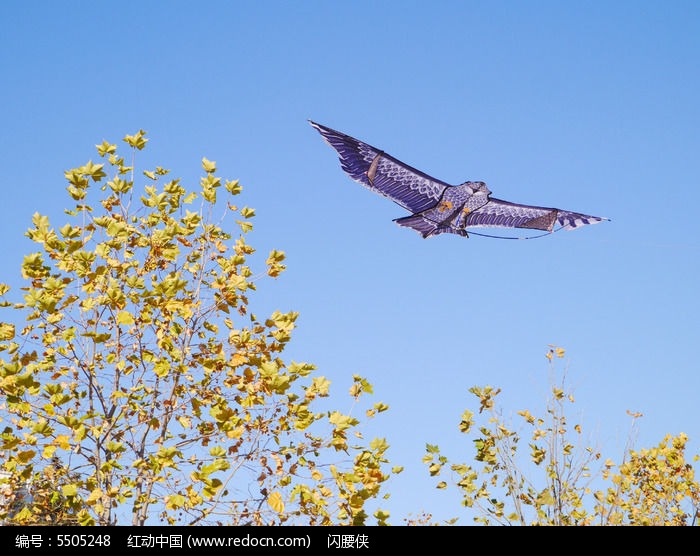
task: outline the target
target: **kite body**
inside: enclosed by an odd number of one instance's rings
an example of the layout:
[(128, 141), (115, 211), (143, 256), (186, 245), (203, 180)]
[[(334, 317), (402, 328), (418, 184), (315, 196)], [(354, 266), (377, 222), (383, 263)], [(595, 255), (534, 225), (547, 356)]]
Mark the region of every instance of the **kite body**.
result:
[(412, 215), (394, 220), (398, 225), (414, 229), (425, 238), (445, 233), (452, 233), (468, 238), (467, 228), (475, 227), (526, 228), (553, 232), (556, 224), (564, 229), (572, 229), (585, 225), (598, 223), (608, 219), (558, 209), (511, 203), (490, 197), (491, 192), (483, 181), (469, 181), (456, 186), (445, 183), (409, 166), (380, 150), (345, 134), (310, 121), (311, 125), (319, 131), (326, 142), (337, 151), (343, 170), (353, 179), (371, 190), (388, 198), (409, 211)]

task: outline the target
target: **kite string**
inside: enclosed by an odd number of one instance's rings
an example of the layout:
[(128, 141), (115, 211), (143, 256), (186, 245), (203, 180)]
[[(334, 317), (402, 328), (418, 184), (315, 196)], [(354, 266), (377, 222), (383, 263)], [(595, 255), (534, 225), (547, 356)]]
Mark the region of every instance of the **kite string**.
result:
[(468, 234), (473, 235), (490, 238), (510, 240), (524, 240), (535, 239), (550, 235), (555, 232), (563, 228), (558, 228), (550, 232), (546, 232), (535, 236), (517, 237), (500, 236), (496, 235), (486, 234), (470, 231), (468, 231)]
[[(467, 233), (482, 237), (492, 238), (496, 239), (515, 240), (524, 240), (535, 239), (540, 238), (546, 236), (563, 229), (563, 225), (551, 231), (547, 231), (541, 234), (533, 236), (520, 237), (516, 237), (502, 236), (480, 233), (469, 230)], [(439, 226), (441, 223), (433, 219), (424, 217), (428, 220)], [(409, 211), (408, 207), (404, 207)]]
[[(563, 229), (563, 225), (551, 231), (546, 231), (541, 234), (533, 236), (517, 237), (502, 236), (480, 233), (466, 230), (468, 234), (472, 234), (477, 236), (497, 239), (514, 240), (524, 240), (535, 239), (540, 238), (546, 236)], [(442, 223), (430, 218), (424, 217), (425, 219), (433, 222), (436, 226), (440, 226)], [(408, 210), (412, 212), (412, 210), (407, 207), (403, 207)], [(483, 207), (480, 207), (473, 212), (475, 212)]]
[[(469, 230), (467, 233), (482, 237), (492, 238), (496, 239), (515, 240), (524, 240), (535, 239), (540, 238), (546, 236), (563, 229), (563, 225), (551, 231), (546, 231), (543, 233), (535, 236), (517, 237), (502, 236), (480, 233)], [(441, 223), (431, 218), (424, 217), (425, 219), (431, 221), (437, 226), (441, 225)], [(403, 207), (408, 210), (412, 210), (407, 207)]]

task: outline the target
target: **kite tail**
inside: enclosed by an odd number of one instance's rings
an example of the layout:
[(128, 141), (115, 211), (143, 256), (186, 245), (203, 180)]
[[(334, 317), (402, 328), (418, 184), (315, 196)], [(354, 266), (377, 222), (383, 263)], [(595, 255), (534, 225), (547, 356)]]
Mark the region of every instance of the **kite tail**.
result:
[(442, 225), (419, 214), (406, 217), (400, 218), (394, 220), (398, 225), (411, 228), (419, 232), (424, 239), (444, 233), (454, 233), (468, 238), (466, 231), (461, 229), (457, 229), (448, 225)]

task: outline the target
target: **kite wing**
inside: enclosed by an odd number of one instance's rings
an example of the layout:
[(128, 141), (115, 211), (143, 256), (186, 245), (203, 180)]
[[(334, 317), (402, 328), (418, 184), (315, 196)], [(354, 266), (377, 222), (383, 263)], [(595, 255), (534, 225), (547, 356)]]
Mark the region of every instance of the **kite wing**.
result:
[(517, 204), (493, 198), (490, 198), (488, 203), (471, 213), (466, 220), (466, 227), (495, 227), (536, 229), (551, 232), (556, 224), (565, 229), (570, 230), (584, 225), (595, 224), (608, 219), (602, 217), (592, 216), (558, 209)]
[(451, 186), (407, 165), (378, 149), (347, 135), (309, 120), (310, 124), (319, 131), (326, 142), (338, 153), (342, 169), (353, 179), (369, 189), (386, 197), (413, 213), (421, 212), (436, 205), (440, 200), (446, 188)]

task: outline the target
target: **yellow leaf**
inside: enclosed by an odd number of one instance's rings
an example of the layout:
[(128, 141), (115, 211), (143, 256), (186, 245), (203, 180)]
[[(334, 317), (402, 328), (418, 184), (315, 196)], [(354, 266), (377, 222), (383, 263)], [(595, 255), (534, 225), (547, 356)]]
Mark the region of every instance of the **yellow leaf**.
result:
[(185, 503), (186, 499), (183, 495), (179, 494), (173, 494), (175, 495), (165, 496), (165, 505), (167, 509), (177, 509), (182, 507)]
[(284, 512), (285, 507), (283, 502), (282, 497), (279, 491), (274, 491), (269, 495), (268, 500), (268, 505), (276, 512), (280, 514)]
[(538, 506), (547, 505), (555, 505), (555, 500), (551, 493), (548, 489), (544, 489), (537, 497), (536, 502)]
[(20, 462), (25, 463), (29, 462), (36, 454), (36, 452), (32, 450), (26, 450), (18, 453), (16, 457)]
[(433, 463), (433, 464), (429, 466), (429, 471), (431, 476), (434, 476), (439, 474), (442, 467), (441, 465), (437, 463)]
[(227, 431), (226, 432), (227, 437), (233, 439), (238, 439), (242, 437), (245, 431), (245, 429), (243, 426), (239, 426)]
[(202, 162), (203, 169), (208, 173), (212, 173), (216, 171), (216, 163), (217, 162), (208, 160), (206, 157), (203, 157)]
[(384, 438), (374, 438), (370, 443), (370, 449), (380, 452), (384, 452), (390, 447)]
[(90, 494), (87, 499), (88, 504), (89, 503), (94, 502), (100, 499), (103, 495), (103, 491), (99, 488), (95, 488)]
[(2, 322), (4, 323), (0, 323), (0, 340), (4, 341), (8, 341), (13, 339), (15, 335), (15, 326), (12, 324), (6, 323)]
[(117, 324), (126, 325), (133, 325), (135, 321), (132, 315), (127, 311), (120, 311), (117, 315), (116, 320)]
[(316, 480), (317, 481), (321, 480), (323, 477), (322, 473), (316, 469), (314, 469), (311, 474), (312, 479)]
[(328, 396), (329, 389), (331, 382), (322, 376), (312, 378), (312, 389), (316, 392), (321, 396)]
[(385, 521), (386, 519), (390, 517), (390, 513), (388, 511), (384, 511), (380, 509), (379, 509), (373, 514), (376, 519), (381, 522)]
[(53, 455), (57, 449), (56, 446), (52, 445), (49, 445), (45, 446), (42, 453), (42, 457), (46, 459), (50, 459)]
[(237, 367), (247, 362), (249, 358), (245, 355), (240, 353), (235, 353), (232, 357), (229, 363), (232, 367)]
[(77, 494), (77, 485), (73, 484), (70, 484), (62, 486), (62, 492), (64, 496), (69, 497), (76, 496)]

